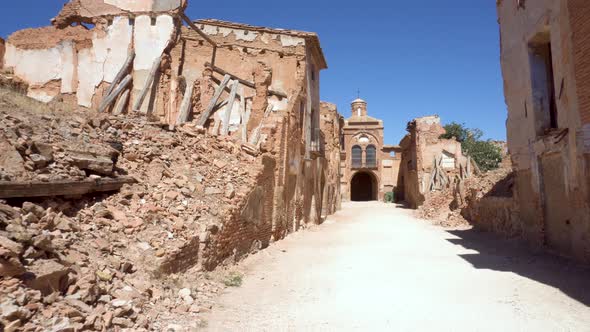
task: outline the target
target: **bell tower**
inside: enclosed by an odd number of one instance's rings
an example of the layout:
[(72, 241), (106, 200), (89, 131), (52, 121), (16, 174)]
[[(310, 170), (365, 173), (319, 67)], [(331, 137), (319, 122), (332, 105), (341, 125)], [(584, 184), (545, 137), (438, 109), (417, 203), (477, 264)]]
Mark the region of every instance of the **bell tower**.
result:
[(358, 98), (351, 103), (352, 112), (352, 116), (355, 117), (363, 117), (367, 116), (367, 103), (365, 100)]

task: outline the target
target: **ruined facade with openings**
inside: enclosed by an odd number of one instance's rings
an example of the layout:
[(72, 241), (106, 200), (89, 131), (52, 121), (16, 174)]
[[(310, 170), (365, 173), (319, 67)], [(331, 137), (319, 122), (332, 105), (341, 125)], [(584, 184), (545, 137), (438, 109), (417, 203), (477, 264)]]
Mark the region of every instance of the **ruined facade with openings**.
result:
[(557, 253), (587, 261), (590, 257), (590, 81), (590, 26), (588, 19), (590, 12), (590, 3), (582, 0), (562, 0), (528, 1), (519, 7), (512, 1), (496, 1), (501, 33), (501, 58), (506, 102), (508, 107), (507, 131), (509, 148), (515, 172), (515, 197), (517, 201), (524, 237), (536, 248), (544, 246)]

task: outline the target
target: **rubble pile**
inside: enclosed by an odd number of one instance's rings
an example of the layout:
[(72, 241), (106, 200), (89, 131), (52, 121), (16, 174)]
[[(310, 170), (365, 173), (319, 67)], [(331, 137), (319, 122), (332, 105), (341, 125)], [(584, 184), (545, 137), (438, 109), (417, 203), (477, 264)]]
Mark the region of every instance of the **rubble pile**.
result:
[[(435, 223), (444, 227), (459, 227), (473, 224), (472, 218), (466, 218), (465, 210), (471, 205), (475, 204), (482, 198), (487, 195), (509, 195), (506, 191), (511, 191), (511, 185), (508, 183), (512, 173), (511, 164), (506, 162), (501, 164), (501, 168), (459, 181), (457, 177), (447, 186), (441, 190), (435, 191), (430, 193), (424, 203), (417, 211), (419, 217), (425, 219), (434, 221)], [(501, 188), (497, 185), (501, 183), (507, 184)], [(503, 191), (503, 193), (493, 191)]]
[[(105, 118), (88, 119), (79, 115), (69, 118), (61, 118), (48, 112), (39, 116), (33, 116), (30, 110), (37, 109), (38, 105), (22, 110), (25, 112), (14, 112), (14, 108), (19, 106), (15, 99), (28, 100), (23, 96), (19, 96), (5, 90), (0, 93), (0, 128), (4, 128), (0, 137), (0, 147), (4, 153), (0, 165), (0, 180), (7, 181), (49, 181), (69, 179), (76, 180), (85, 179), (89, 173), (96, 175), (117, 176), (119, 172), (114, 168), (120, 153), (115, 147), (120, 148), (112, 138), (117, 135), (116, 130)], [(107, 141), (96, 130), (109, 129)], [(32, 104), (32, 100), (27, 101)]]
[(27, 180), (49, 182), (66, 179), (82, 180), (86, 178), (130, 176), (138, 182), (124, 185), (119, 192), (94, 194), (77, 197), (13, 198), (0, 201), (0, 324), (5, 331), (142, 330), (167, 327), (166, 322), (180, 322), (180, 316), (197, 325), (199, 313), (211, 307), (213, 295), (224, 287), (219, 283), (207, 280), (197, 261), (197, 255), (181, 257), (189, 264), (180, 270), (167, 264), (178, 256), (184, 247), (195, 242), (201, 249), (221, 227), (221, 220), (243, 205), (261, 170), (253, 161), (257, 160), (232, 141), (199, 133), (190, 125), (169, 131), (143, 117), (121, 117), (87, 112), (65, 112), (58, 106), (25, 107), (24, 97), (2, 90), (0, 94), (0, 135), (3, 139), (1, 165), (18, 165), (2, 168), (2, 183)]
[(417, 212), (420, 218), (433, 221), (436, 224), (445, 227), (456, 227), (468, 225), (468, 223), (461, 215), (460, 210), (453, 208), (453, 189), (447, 187), (442, 190), (433, 192), (429, 195), (423, 204), (419, 208)]

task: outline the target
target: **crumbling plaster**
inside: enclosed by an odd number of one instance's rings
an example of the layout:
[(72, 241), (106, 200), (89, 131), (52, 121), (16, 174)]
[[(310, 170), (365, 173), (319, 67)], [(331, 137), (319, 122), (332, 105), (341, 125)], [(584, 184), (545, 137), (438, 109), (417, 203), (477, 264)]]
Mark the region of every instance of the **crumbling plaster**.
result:
[[(52, 81), (57, 80), (62, 82), (61, 89), (61, 93), (72, 93), (74, 90), (74, 47), (72, 41), (64, 41), (56, 46), (48, 49), (19, 49), (10, 44), (7, 45), (6, 52), (4, 59), (6, 67), (13, 68), (15, 75), (27, 82), (32, 86), (36, 87), (40, 87)], [(47, 102), (51, 100), (54, 96), (37, 96), (30, 97), (36, 97), (42, 101)]]
[[(157, 58), (161, 56), (166, 48), (170, 46), (177, 30), (177, 26), (173, 17), (167, 14), (156, 16), (155, 25), (152, 25), (152, 18), (147, 15), (136, 16), (133, 43), (136, 55), (133, 67), (133, 88), (132, 101), (137, 98), (144, 86), (154, 62)], [(150, 107), (150, 103), (144, 102), (141, 109), (142, 113), (146, 113)]]
[(133, 28), (126, 17), (118, 17), (114, 19), (113, 24), (107, 27), (105, 32), (99, 30), (94, 32), (92, 40), (92, 47), (83, 49), (78, 52), (78, 77), (79, 81), (77, 90), (78, 104), (88, 108), (92, 107), (92, 100), (96, 92), (96, 88), (104, 81), (110, 83), (115, 77), (127, 58), (131, 43), (133, 34)]

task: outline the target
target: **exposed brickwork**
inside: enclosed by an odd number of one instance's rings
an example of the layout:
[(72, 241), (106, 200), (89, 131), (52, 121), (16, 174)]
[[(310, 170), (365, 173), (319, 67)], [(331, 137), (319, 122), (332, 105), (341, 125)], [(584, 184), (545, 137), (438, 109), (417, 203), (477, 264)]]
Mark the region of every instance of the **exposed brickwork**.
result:
[(211, 270), (224, 261), (232, 256), (236, 260), (253, 250), (259, 250), (268, 246), (271, 240), (272, 231), (273, 198), (275, 187), (274, 171), (276, 164), (275, 159), (265, 156), (262, 161), (263, 167), (256, 180), (256, 184), (246, 199), (240, 206), (230, 207), (225, 211), (221, 211), (220, 215), (225, 217), (218, 229), (209, 229), (211, 240), (207, 242), (203, 250), (203, 268)]
[(198, 258), (199, 248), (200, 244), (199, 237), (195, 237), (184, 246), (174, 253), (171, 253), (170, 255), (159, 268), (159, 272), (166, 274), (170, 274), (174, 273), (183, 272), (194, 266), (198, 263)]
[(590, 19), (590, 2), (586, 0), (569, 0), (568, 3), (572, 33), (573, 54), (575, 70), (575, 74), (579, 104), (580, 115), (582, 123), (590, 123)]

